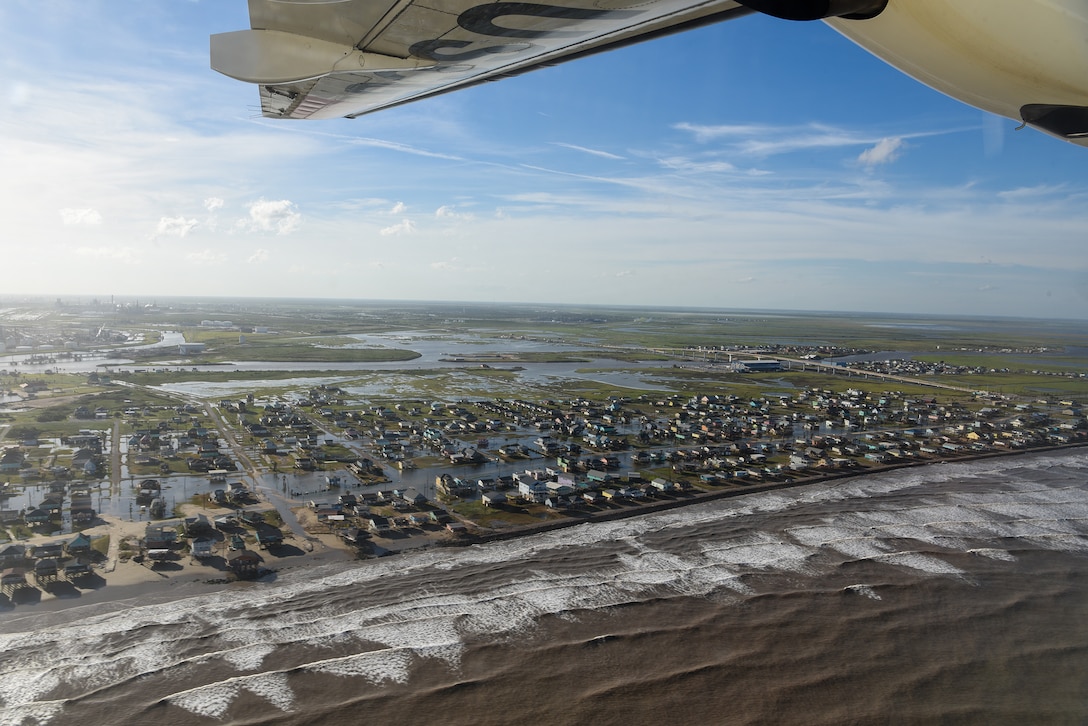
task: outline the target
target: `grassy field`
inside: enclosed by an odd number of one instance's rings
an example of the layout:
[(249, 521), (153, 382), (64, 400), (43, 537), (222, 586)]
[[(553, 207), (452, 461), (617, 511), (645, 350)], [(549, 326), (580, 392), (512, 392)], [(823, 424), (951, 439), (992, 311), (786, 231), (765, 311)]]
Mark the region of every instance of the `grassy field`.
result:
[[(985, 368), (987, 373), (933, 378), (937, 382), (1022, 396), (1084, 396), (1088, 381), (1064, 375), (1088, 372), (1088, 356), (1079, 355), (1088, 336), (1085, 322), (852, 314), (440, 303), (222, 299), (168, 301), (158, 310), (105, 307), (74, 313), (44, 301), (35, 311), (35, 331), (55, 326), (58, 336), (101, 327), (125, 331), (130, 341), (156, 341), (163, 330), (181, 330), (189, 341), (206, 343), (208, 351), (189, 360), (193, 365), (245, 361), (328, 363), (326, 371), (154, 371), (155, 359), (141, 359), (145, 372), (123, 374), (126, 380), (144, 387), (176, 382), (239, 383), (285, 380), (285, 386), (253, 388), (258, 395), (285, 395), (298, 388), (291, 379), (336, 378), (336, 384), (357, 389), (359, 397), (415, 397), (423, 399), (470, 397), (562, 397), (580, 395), (602, 400), (612, 395), (656, 394), (654, 387), (691, 396), (712, 389), (747, 397), (793, 391), (809, 387), (874, 391), (894, 389), (924, 396), (931, 388), (817, 374), (781, 373), (742, 376), (693, 366), (649, 349), (733, 346), (835, 347), (835, 352), (901, 350), (914, 359)], [(77, 405), (105, 406), (112, 416), (124, 406), (151, 407), (174, 404), (176, 400), (130, 389), (106, 389), (87, 386), (86, 377), (55, 374), (45, 377), (49, 389), (32, 411), (0, 414), (11, 424), (49, 417), (58, 429), (75, 424), (66, 412)], [(336, 364), (411, 361), (420, 356), (408, 343), (393, 343), (422, 333), (489, 345), (479, 359), (491, 366), (357, 372), (335, 371)], [(523, 376), (516, 368), (586, 362), (578, 377)], [(359, 347), (358, 334), (391, 334), (389, 348)], [(231, 320), (244, 328), (227, 332), (199, 326), (204, 319)], [(623, 373), (629, 386), (592, 381), (590, 368), (605, 369), (615, 381)], [(0, 387), (11, 390), (32, 376), (0, 374)], [(176, 365), (176, 351), (162, 348), (158, 365)], [(654, 370), (624, 365), (660, 361)]]

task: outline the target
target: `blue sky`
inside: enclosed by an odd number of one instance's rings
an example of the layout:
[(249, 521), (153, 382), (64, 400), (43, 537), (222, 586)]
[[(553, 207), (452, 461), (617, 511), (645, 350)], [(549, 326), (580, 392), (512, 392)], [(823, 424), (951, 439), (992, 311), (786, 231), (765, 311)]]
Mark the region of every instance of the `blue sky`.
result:
[(6, 100), (0, 107), (0, 186), (8, 228), (3, 245), (4, 294), (174, 296), (213, 295), (632, 304), (1088, 318), (1088, 151), (950, 100), (889, 68), (825, 26), (752, 17), (655, 41), (356, 119), (284, 123), (259, 118), (256, 88), (216, 74), (208, 68), (208, 35), (249, 27), (244, 0), (6, 0), (0, 7), (0, 68)]

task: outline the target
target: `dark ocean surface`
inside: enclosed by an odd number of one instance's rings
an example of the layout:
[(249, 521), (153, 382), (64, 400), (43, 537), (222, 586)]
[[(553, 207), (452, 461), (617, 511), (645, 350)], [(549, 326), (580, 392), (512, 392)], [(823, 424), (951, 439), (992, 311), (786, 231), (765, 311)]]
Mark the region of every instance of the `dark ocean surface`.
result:
[(85, 605), (50, 613), (0, 613), (0, 724), (698, 724), (1085, 724), (1088, 720), (1088, 456), (1084, 449), (918, 468), (715, 502), (615, 522), (591, 524), (510, 541), (282, 573), (277, 582), (226, 587), (218, 592)]

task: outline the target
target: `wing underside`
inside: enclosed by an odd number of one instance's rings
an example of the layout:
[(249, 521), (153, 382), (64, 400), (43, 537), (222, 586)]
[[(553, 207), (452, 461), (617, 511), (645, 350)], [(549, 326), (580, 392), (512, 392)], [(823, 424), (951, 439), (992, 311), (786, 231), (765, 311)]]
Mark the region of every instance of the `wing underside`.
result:
[(738, 17), (751, 12), (732, 0), (560, 0), (548, 3), (457, 0), (249, 0), (251, 29), (211, 36), (211, 67), (233, 78), (259, 84), (262, 114), (274, 118), (328, 118), (358, 115), (678, 31)]

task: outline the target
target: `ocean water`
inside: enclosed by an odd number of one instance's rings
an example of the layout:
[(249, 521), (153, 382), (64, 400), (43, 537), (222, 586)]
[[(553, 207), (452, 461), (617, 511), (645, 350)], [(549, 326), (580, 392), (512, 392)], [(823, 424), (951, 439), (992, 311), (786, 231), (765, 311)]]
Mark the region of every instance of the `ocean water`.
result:
[(1088, 724), (1088, 451), (1070, 450), (906, 470), (693, 506), (617, 522), (592, 524), (510, 541), (282, 573), (277, 582), (237, 585), (201, 595), (178, 592), (41, 614), (21, 609), (0, 613), (0, 724), (901, 724)]

